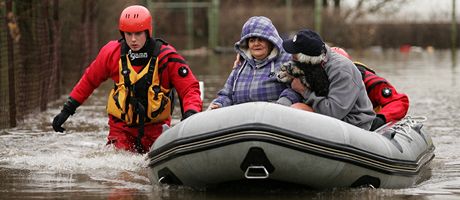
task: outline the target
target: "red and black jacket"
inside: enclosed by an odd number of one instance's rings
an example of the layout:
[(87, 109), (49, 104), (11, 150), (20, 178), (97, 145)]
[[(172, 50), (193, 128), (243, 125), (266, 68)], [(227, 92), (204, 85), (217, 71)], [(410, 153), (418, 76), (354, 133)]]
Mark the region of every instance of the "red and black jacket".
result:
[(375, 74), (375, 72), (362, 63), (356, 62), (354, 63), (361, 73), (363, 78), (364, 83), (366, 87), (369, 98), (373, 105), (375, 112), (379, 115), (383, 116), (386, 123), (388, 122), (397, 121), (403, 118), (407, 113), (409, 106), (409, 100), (407, 95), (402, 93), (398, 93), (396, 89), (385, 79)]
[[(158, 55), (161, 86), (168, 89), (175, 88), (181, 101), (181, 107), (183, 112), (191, 110), (200, 112), (202, 108), (202, 102), (200, 96), (199, 84), (183, 57), (177, 53), (174, 47), (166, 43), (161, 46), (159, 57)], [(97, 56), (87, 68), (79, 81), (75, 86), (70, 94), (70, 96), (81, 104), (84, 102), (101, 83), (110, 78), (116, 83), (119, 81), (119, 63), (120, 59), (121, 43), (117, 41), (110, 41), (102, 48)], [(138, 72), (145, 66), (132, 66)]]

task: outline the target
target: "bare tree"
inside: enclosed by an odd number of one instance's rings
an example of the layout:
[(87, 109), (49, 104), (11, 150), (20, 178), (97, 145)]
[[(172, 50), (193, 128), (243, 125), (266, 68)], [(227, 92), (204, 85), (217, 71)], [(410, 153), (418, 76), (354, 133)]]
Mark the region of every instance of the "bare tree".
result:
[[(369, 15), (376, 14), (391, 14), (395, 13), (399, 11), (403, 4), (409, 1), (407, 0), (357, 0), (355, 5), (347, 9), (340, 8), (341, 15), (346, 21), (353, 22)], [(341, 5), (339, 0), (334, 0), (334, 8), (339, 8)]]

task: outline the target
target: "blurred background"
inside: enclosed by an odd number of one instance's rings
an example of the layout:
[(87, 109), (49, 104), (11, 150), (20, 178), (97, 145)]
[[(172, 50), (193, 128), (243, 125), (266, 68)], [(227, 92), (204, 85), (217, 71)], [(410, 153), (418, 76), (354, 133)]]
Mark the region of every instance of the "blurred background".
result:
[(352, 50), (356, 54), (371, 49), (399, 49), (403, 51), (415, 50), (456, 49), (459, 45), (460, 36), (457, 32), (460, 19), (455, 13), (459, 6), (454, 0), (433, 1), (425, 0), (376, 0), (372, 1), (356, 0), (274, 0), (270, 1), (254, 0), (198, 0), (194, 1), (138, 0), (111, 1), (105, 0), (0, 0), (0, 113), (4, 113), (0, 118), (0, 128), (13, 127), (27, 115), (46, 110), (49, 102), (58, 99), (61, 94), (70, 92), (69, 87), (77, 82), (81, 74), (103, 45), (110, 40), (120, 39), (120, 35), (117, 27), (119, 15), (126, 6), (134, 4), (142, 4), (151, 10), (154, 21), (154, 36), (162, 38), (175, 46), (186, 58), (223, 53), (233, 53), (233, 44), (239, 39), (242, 25), (250, 16), (261, 15), (271, 18), (283, 39), (302, 28), (309, 28), (320, 32), (323, 39), (330, 44)]

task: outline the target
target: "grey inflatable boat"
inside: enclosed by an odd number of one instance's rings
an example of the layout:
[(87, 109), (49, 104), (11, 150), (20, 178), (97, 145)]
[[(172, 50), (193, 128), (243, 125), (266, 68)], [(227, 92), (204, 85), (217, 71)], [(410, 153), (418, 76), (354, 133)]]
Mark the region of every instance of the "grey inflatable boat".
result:
[(373, 132), (367, 131), (331, 117), (295, 109), (273, 103), (261, 102), (252, 102), (199, 113), (192, 116), (164, 132), (156, 141), (148, 154), (149, 164), (149, 177), (152, 183), (182, 185), (197, 188), (205, 188), (228, 182), (244, 180), (258, 181), (267, 180), (297, 184), (316, 189), (323, 189), (339, 187), (354, 187), (365, 186), (387, 188), (404, 188), (412, 186), (420, 181), (424, 171), (429, 171), (429, 163), (434, 157), (434, 146), (429, 134), (425, 132), (421, 120), (407, 117), (396, 123), (388, 124)]

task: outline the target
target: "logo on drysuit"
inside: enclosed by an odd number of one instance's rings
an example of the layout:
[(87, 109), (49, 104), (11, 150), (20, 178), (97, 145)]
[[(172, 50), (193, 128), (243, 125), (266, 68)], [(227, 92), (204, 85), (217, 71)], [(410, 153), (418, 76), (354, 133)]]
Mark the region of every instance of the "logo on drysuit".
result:
[(128, 54), (130, 58), (130, 60), (134, 60), (138, 58), (148, 58), (148, 56), (147, 52), (137, 53), (134, 52), (130, 49), (128, 52)]
[(188, 74), (188, 69), (184, 66), (183, 66), (179, 68), (178, 73), (181, 77), (186, 77)]
[(386, 87), (387, 88), (383, 88), (382, 91), (382, 96), (385, 98), (387, 98), (391, 96), (392, 94), (392, 90), (390, 88)]

